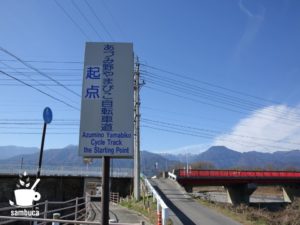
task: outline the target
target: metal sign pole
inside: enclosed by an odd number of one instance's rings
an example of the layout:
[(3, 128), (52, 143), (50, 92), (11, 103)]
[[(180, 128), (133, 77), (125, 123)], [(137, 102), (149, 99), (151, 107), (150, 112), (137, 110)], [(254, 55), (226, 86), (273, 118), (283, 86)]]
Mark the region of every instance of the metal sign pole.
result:
[(44, 147), (45, 137), (46, 133), (47, 123), (44, 123), (43, 130), (42, 139), (40, 151), (39, 158), (38, 170), (37, 175), (38, 179), (40, 176), (41, 168), (42, 164), (42, 160)]
[(40, 150), (39, 161), (37, 174), (37, 178), (39, 178), (40, 177), (42, 162), (44, 146), (45, 139), (46, 133), (47, 124), (51, 123), (52, 119), (53, 116), (52, 111), (49, 107), (46, 107), (43, 112), (43, 116), (44, 122), (42, 138), (41, 146)]
[(110, 157), (104, 156), (102, 162), (102, 193), (101, 200), (102, 208), (101, 221), (101, 225), (109, 225), (109, 198), (110, 194), (109, 190), (110, 166)]

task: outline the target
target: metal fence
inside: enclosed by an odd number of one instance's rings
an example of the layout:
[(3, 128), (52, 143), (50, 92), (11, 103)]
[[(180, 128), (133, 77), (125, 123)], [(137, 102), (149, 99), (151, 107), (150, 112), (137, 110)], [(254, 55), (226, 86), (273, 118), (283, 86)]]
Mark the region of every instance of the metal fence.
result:
[[(51, 219), (34, 218), (26, 217), (16, 217), (0, 216), (0, 218), (10, 219), (13, 218), (15, 223), (15, 221), (31, 221), (47, 223), (58, 224), (56, 225), (65, 224), (77, 224), (96, 225), (101, 225), (101, 223), (100, 222), (82, 221), (69, 220)], [(144, 222), (140, 222), (142, 223), (109, 223), (109, 225), (144, 225)]]
[[(10, 224), (18, 220), (25, 221), (29, 219), (32, 221), (38, 221), (34, 224), (39, 225), (44, 225), (53, 218), (50, 218), (53, 214), (58, 213), (62, 215), (59, 219), (64, 220), (64, 224), (69, 224), (69, 220), (76, 221), (85, 221), (86, 217), (86, 209), (89, 202), (86, 197), (79, 197), (66, 201), (61, 202), (59, 201), (47, 201), (39, 203), (34, 206), (30, 208), (25, 208), (25, 209), (13, 206), (9, 207), (0, 208), (1, 214), (7, 214), (12, 216), (0, 216), (0, 224)], [(38, 215), (36, 218), (26, 217), (24, 210), (29, 211), (38, 211)], [(17, 214), (22, 214), (19, 216), (15, 215)], [(53, 208), (56, 206), (58, 208)]]
[[(34, 225), (45, 225), (50, 224), (61, 225), (78, 224), (82, 224), (101, 225), (101, 223), (94, 220), (90, 218), (90, 211), (92, 210), (91, 203), (91, 195), (86, 194), (86, 197), (79, 197), (66, 201), (62, 202), (54, 201), (47, 201), (34, 205), (37, 207), (42, 208), (42, 212), (40, 212), (38, 217), (14, 216), (0, 216), (0, 225), (11, 224), (17, 221), (32, 221)], [(0, 208), (0, 212), (2, 215), (5, 211), (9, 215), (11, 210), (19, 210), (20, 208), (11, 206), (13, 207), (8, 207)], [(112, 201), (116, 203), (119, 202), (119, 195), (116, 193), (110, 193), (111, 202)], [(144, 221), (140, 223), (110, 223), (110, 225), (144, 225)], [(60, 207), (52, 209), (52, 205), (58, 206)], [(59, 214), (59, 218), (54, 216)]]

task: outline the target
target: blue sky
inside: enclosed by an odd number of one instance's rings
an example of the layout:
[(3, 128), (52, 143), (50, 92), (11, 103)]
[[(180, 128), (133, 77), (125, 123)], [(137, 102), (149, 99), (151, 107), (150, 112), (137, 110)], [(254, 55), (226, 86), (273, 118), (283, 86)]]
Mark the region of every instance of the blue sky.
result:
[[(133, 42), (136, 55), (140, 57), (142, 76), (146, 83), (141, 90), (141, 108), (142, 116), (141, 143), (142, 149), (155, 152), (199, 152), (214, 144), (225, 145), (239, 151), (255, 150), (268, 152), (280, 150), (300, 149), (300, 114), (299, 105), (300, 87), (300, 2), (296, 0), (259, 1), (217, 0), (166, 1), (92, 0), (39, 1), (35, 0), (20, 1), (14, 0), (1, 0), (0, 5), (0, 46), (64, 85), (76, 93), (81, 94), (82, 63), (86, 41), (102, 41)], [(61, 147), (71, 144), (78, 144), (79, 112), (42, 94), (31, 88), (21, 85), (0, 73), (0, 145), (40, 146), (42, 126), (42, 111), (47, 105), (53, 109), (54, 121), (50, 123), (45, 148)], [(55, 84), (23, 65), (3, 51), (0, 51), (0, 69), (5, 72), (33, 85), (44, 84), (36, 87), (80, 109), (80, 97), (60, 87), (50, 85)], [(89, 7), (93, 9), (98, 18), (93, 14)]]

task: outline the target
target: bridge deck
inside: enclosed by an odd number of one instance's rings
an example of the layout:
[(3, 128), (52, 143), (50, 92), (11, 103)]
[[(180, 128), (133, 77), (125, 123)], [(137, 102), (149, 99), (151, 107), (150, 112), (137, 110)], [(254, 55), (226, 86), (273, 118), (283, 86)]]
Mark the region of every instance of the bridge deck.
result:
[(179, 170), (179, 177), (231, 177), (237, 177), (244, 178), (242, 177), (267, 178), (300, 178), (300, 172), (282, 171), (249, 171), (229, 170), (189, 170), (188, 172), (185, 170)]
[(184, 170), (180, 170), (176, 172), (177, 176), (178, 183), (185, 184), (190, 184), (213, 185), (235, 184), (246, 183), (271, 184), (300, 183), (300, 172), (282, 171), (250, 171), (228, 170), (190, 170), (188, 171)]

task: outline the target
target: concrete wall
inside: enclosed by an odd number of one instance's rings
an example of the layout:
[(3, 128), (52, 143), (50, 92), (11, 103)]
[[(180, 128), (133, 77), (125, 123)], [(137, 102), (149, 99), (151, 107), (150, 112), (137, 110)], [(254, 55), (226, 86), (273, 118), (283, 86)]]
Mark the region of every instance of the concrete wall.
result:
[[(110, 188), (111, 192), (117, 192), (119, 193), (121, 197), (126, 197), (126, 196), (131, 194), (132, 192), (133, 179), (131, 178), (111, 178), (110, 183)], [(95, 178), (87, 177), (84, 181), (85, 183), (84, 187), (84, 192), (88, 192), (88, 193), (93, 195), (96, 194), (96, 186), (101, 186), (101, 181), (102, 183), (100, 176), (99, 178)], [(93, 184), (95, 185), (90, 185)]]
[(295, 185), (283, 186), (282, 189), (283, 193), (284, 201), (289, 203), (293, 202), (294, 198), (297, 197), (299, 198), (300, 196), (300, 185), (298, 184), (299, 185)]
[(257, 188), (256, 184), (254, 184), (250, 183), (252, 184), (247, 184), (235, 185), (225, 186), (226, 194), (227, 198), (227, 202), (234, 205), (243, 203), (245, 204), (249, 204), (250, 196), (256, 189)]
[[(45, 201), (47, 199), (53, 201), (63, 201), (71, 199), (83, 195), (84, 182), (83, 181), (84, 178), (66, 177), (41, 177), (41, 180), (38, 186), (38, 191), (41, 195), (41, 201)], [(16, 189), (16, 185), (18, 181), (18, 176), (9, 176), (3, 177), (3, 175), (0, 179), (0, 202), (7, 202), (10, 200), (14, 200), (14, 190)], [(31, 185), (35, 182), (35, 177), (30, 177), (30, 181)]]

